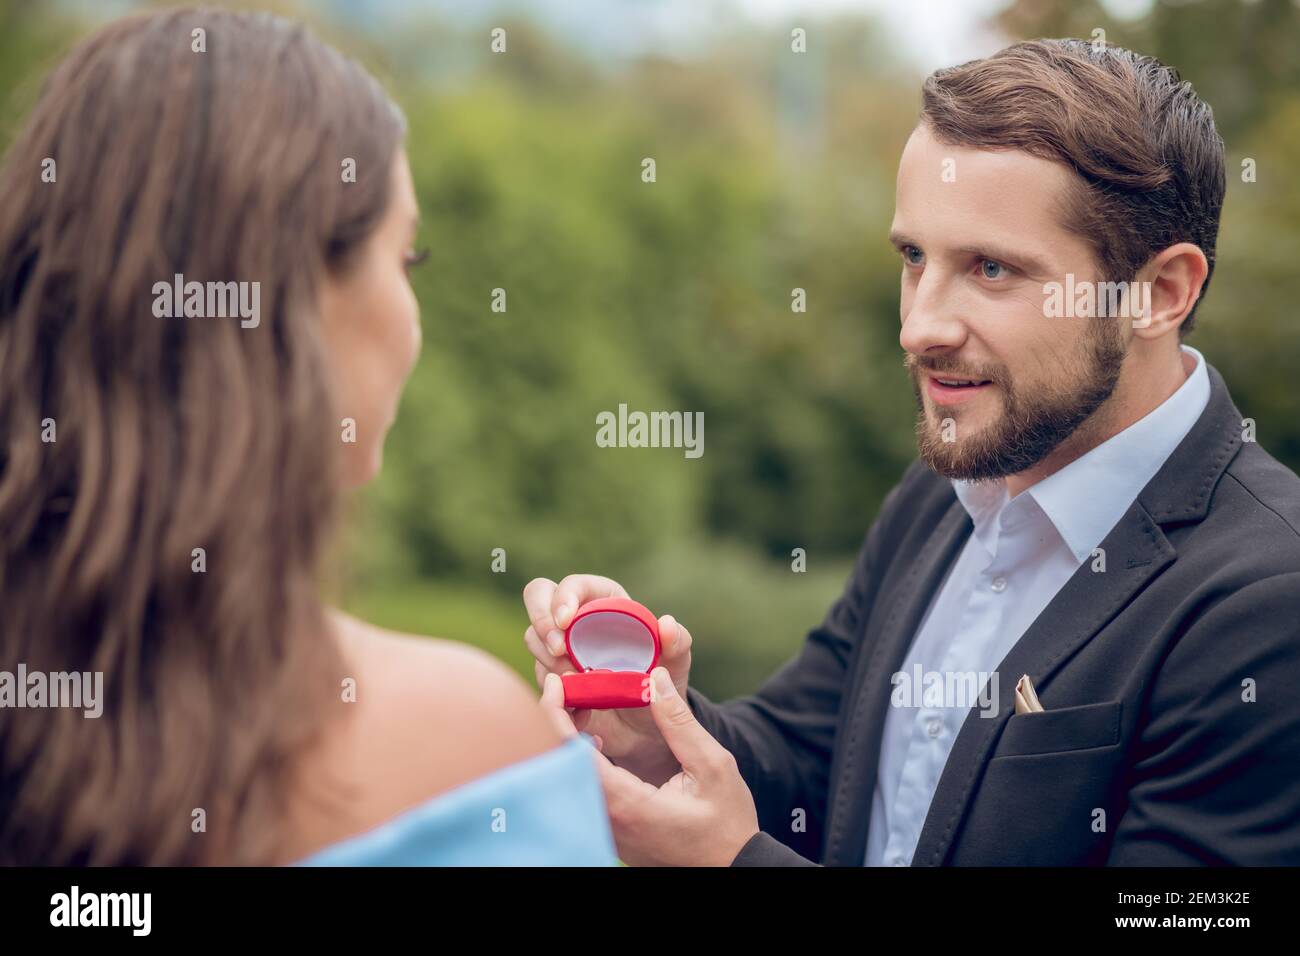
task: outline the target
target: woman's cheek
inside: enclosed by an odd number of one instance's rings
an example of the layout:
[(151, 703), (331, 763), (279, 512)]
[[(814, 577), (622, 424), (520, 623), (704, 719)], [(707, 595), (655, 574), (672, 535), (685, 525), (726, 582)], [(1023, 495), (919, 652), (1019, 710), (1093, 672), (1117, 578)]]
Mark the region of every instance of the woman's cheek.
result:
[(404, 280), (400, 300), (400, 313), (405, 320), (404, 327), (407, 333), (406, 340), (405, 371), (407, 375), (415, 365), (422, 347), (422, 332), (418, 300), (408, 282)]

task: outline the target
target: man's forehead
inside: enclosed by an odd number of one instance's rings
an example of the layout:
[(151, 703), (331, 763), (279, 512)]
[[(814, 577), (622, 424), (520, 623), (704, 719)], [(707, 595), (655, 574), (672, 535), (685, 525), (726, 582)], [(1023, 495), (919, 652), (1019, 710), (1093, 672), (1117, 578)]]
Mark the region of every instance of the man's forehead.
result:
[(1065, 227), (1064, 218), (1077, 183), (1075, 174), (1058, 163), (1016, 149), (982, 149), (940, 142), (923, 123), (912, 134), (900, 160), (893, 231), (917, 236), (932, 244), (966, 248), (987, 240), (1010, 248), (1033, 246), (1036, 255), (1044, 259), (1060, 258), (1042, 244), (1065, 244), (1067, 256), (1084, 249), (1083, 240)]

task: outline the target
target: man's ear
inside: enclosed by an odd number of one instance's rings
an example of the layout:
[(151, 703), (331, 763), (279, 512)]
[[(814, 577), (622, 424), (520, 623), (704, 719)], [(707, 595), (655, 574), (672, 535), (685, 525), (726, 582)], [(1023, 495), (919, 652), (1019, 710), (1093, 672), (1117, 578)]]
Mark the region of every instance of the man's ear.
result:
[[(1139, 272), (1138, 282), (1149, 282), (1149, 315), (1133, 319), (1133, 335), (1146, 339), (1154, 339), (1180, 327), (1197, 302), (1208, 273), (1208, 262), (1202, 250), (1192, 243), (1182, 242), (1168, 247), (1152, 258)], [(1141, 293), (1143, 299), (1147, 298), (1145, 293)]]

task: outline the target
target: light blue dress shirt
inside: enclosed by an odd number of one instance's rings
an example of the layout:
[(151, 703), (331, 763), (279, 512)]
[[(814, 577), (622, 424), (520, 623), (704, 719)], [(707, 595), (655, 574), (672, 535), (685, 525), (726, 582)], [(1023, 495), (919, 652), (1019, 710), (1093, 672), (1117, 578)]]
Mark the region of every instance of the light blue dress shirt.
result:
[[(953, 480), (955, 494), (972, 519), (973, 531), (928, 610), (894, 685), (894, 699), (886, 718), (869, 823), (865, 865), (909, 865), (948, 755), (970, 710), (992, 711), (996, 703), (991, 694), (958, 693), (963, 686), (980, 688), (1045, 607), (1085, 561), (1097, 560), (1094, 551), (1192, 427), (1208, 403), (1211, 388), (1202, 355), (1186, 345), (1181, 350), (1196, 361), (1195, 368), (1175, 393), (1147, 416), (1011, 499), (1003, 481), (978, 483)], [(996, 682), (997, 693), (1012, 693), (1019, 674)], [(910, 690), (920, 685), (935, 691), (932, 697)]]
[(550, 750), (502, 768), (435, 797), (366, 832), (320, 850), (296, 864), (310, 866), (610, 866), (618, 863), (591, 743), (581, 734)]

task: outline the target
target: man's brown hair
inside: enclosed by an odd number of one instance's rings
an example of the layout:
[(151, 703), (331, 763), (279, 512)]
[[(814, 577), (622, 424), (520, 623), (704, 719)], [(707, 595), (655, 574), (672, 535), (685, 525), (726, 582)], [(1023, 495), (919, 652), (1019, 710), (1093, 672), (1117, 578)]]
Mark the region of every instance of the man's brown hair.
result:
[[(940, 141), (954, 145), (991, 149), (1016, 149), (1069, 166), (1082, 178), (1081, 188), (1065, 199), (1061, 212), (1066, 226), (1091, 244), (1104, 281), (1131, 281), (1151, 256), (1178, 242), (1192, 242), (1206, 254), (1209, 270), (1201, 290), (1203, 296), (1214, 270), (1216, 240), (1225, 187), (1224, 148), (1210, 108), (1174, 70), (1152, 57), (1076, 39), (1042, 39), (1015, 44), (990, 57), (934, 72), (924, 83), (922, 118)], [(1199, 297), (1178, 333), (1184, 337), (1192, 328)]]

